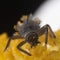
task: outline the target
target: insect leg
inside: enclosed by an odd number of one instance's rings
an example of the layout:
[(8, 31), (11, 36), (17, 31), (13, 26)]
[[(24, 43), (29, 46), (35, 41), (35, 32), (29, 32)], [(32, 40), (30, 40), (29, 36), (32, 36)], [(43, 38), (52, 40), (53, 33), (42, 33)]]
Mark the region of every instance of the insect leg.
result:
[(45, 34), (46, 38), (45, 36), (45, 44), (47, 44), (48, 40), (48, 27), (46, 25), (44, 26), (40, 29), (40, 35), (41, 35)]
[(21, 38), (21, 37), (17, 35), (15, 36), (10, 37), (4, 50), (5, 52), (6, 50), (9, 46), (11, 41), (11, 39), (16, 39)]
[(46, 35), (45, 42), (45, 44), (47, 44), (48, 38), (48, 29), (50, 29), (50, 32), (53, 38), (55, 38), (56, 37), (51, 28), (47, 23), (46, 25), (41, 28), (40, 28), (39, 32), (38, 32), (40, 36), (44, 34)]
[(46, 26), (48, 27), (50, 31), (50, 35), (52, 38), (56, 38), (56, 37), (50, 26), (47, 24)]
[(20, 43), (17, 47), (19, 50), (25, 53), (30, 56), (31, 56), (31, 54), (24, 50), (20, 48), (20, 47), (26, 43), (26, 41), (24, 41)]
[(45, 40), (45, 44), (47, 44), (48, 40), (48, 27), (46, 25), (45, 32), (46, 37)]

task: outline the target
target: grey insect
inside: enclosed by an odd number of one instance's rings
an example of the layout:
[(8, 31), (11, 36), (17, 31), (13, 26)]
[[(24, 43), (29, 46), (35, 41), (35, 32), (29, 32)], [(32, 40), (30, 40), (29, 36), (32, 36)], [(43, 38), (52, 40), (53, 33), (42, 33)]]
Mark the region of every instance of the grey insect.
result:
[(40, 41), (38, 41), (38, 37), (44, 34), (45, 34), (46, 38), (45, 36), (45, 43), (47, 46), (48, 38), (48, 30), (50, 30), (50, 35), (52, 38), (56, 38), (56, 37), (50, 26), (47, 24), (42, 27), (40, 27), (39, 23), (40, 25), (40, 20), (39, 19), (35, 20), (37, 19), (32, 19), (32, 14), (28, 15), (28, 16), (27, 20), (22, 19), (24, 20), (23, 21), (22, 25), (17, 24), (16, 27), (16, 29), (14, 30), (18, 31), (18, 35), (14, 35), (10, 37), (8, 41), (4, 51), (6, 51), (6, 50), (8, 47), (10, 43), (11, 39), (13, 39), (24, 38), (25, 40), (18, 44), (17, 48), (21, 51), (30, 56), (32, 55), (28, 52), (22, 49), (21, 46), (22, 46), (26, 43), (29, 43), (31, 45), (31, 49), (33, 46), (38, 46), (36, 45), (40, 43)]

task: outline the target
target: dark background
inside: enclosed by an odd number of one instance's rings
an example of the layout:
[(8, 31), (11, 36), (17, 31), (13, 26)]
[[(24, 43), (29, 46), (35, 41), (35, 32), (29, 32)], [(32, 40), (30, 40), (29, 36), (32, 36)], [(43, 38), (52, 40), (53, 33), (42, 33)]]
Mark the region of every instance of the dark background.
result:
[(0, 34), (4, 32), (7, 32), (9, 36), (13, 34), (15, 32), (13, 28), (13, 27), (17, 22), (21, 16), (25, 14), (26, 15), (30, 14), (30, 13), (34, 14), (34, 13), (37, 9), (40, 5), (41, 7), (41, 3), (42, 4), (47, 0), (22, 0), (10, 1), (12, 0), (8, 1), (10, 0), (6, 1), (6, 0), (3, 1), (4, 0), (0, 1)]

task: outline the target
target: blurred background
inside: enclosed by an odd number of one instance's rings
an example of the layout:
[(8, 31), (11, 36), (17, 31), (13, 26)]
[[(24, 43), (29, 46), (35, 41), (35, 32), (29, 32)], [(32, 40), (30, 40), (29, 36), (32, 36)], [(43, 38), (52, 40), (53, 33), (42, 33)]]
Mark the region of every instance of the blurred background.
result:
[(46, 24), (49, 24), (53, 30), (54, 31), (58, 30), (59, 28), (60, 30), (60, 19), (59, 21), (60, 17), (60, 0), (22, 0), (10, 1), (12, 0), (8, 1), (10, 0), (6, 1), (7, 0), (3, 1), (4, 0), (0, 1), (0, 34), (4, 32), (6, 32), (10, 35), (9, 36), (13, 34), (15, 31), (13, 28), (14, 26), (22, 15), (27, 15), (31, 13), (33, 14), (33, 18), (37, 17), (41, 19), (42, 23), (41, 24), (42, 26)]
[(0, 34), (4, 32), (6, 32), (10, 35), (11, 35), (15, 32), (13, 28), (13, 27), (17, 22), (22, 15), (27, 15), (31, 13), (34, 14), (38, 7), (42, 5), (40, 4), (42, 4), (46, 1), (44, 0), (15, 0), (17, 1), (9, 0), (5, 1), (7, 0), (1, 0), (0, 3)]

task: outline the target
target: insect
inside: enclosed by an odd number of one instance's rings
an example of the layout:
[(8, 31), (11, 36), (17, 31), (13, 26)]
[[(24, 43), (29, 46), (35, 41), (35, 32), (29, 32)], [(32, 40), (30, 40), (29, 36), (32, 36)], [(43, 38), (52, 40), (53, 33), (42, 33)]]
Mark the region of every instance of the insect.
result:
[(44, 34), (45, 34), (45, 43), (47, 46), (48, 38), (48, 30), (50, 30), (50, 34), (52, 38), (56, 38), (56, 37), (50, 26), (47, 24), (42, 27), (41, 28), (39, 24), (42, 22), (38, 19), (32, 19), (32, 14), (31, 14), (27, 16), (29, 17), (25, 20), (23, 18), (23, 22), (22, 25), (19, 25), (17, 22), (16, 29), (14, 30), (18, 31), (18, 35), (14, 35), (10, 37), (8, 41), (4, 51), (7, 49), (10, 43), (11, 39), (13, 39), (24, 38), (25, 40), (21, 42), (17, 45), (17, 49), (21, 51), (30, 56), (32, 55), (28, 52), (22, 49), (21, 46), (22, 46), (26, 43), (29, 43), (31, 45), (31, 49), (33, 46), (38, 46), (36, 45), (40, 43), (40, 41), (38, 41), (38, 37)]

